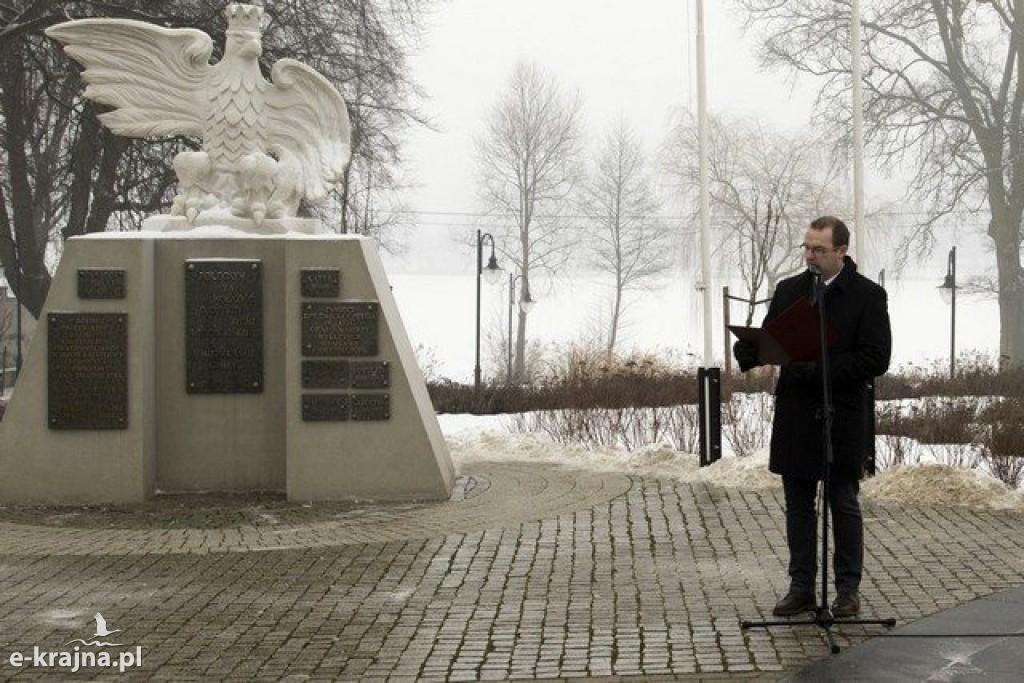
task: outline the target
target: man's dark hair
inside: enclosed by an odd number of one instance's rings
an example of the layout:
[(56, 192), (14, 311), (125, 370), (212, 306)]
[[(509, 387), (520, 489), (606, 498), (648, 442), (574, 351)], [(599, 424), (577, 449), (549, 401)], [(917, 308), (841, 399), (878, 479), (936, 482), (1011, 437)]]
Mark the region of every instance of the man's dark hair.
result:
[(850, 232), (848, 228), (842, 220), (834, 216), (823, 216), (813, 220), (810, 224), (810, 228), (816, 230), (832, 229), (832, 246), (835, 248), (842, 246), (849, 246)]

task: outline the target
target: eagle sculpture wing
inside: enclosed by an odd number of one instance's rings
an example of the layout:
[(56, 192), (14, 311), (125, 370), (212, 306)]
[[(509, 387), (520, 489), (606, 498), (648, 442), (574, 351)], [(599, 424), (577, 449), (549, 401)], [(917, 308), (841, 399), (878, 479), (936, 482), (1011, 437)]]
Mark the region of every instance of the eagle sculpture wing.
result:
[(122, 19), (82, 19), (55, 25), (46, 30), (47, 35), (66, 44), (65, 52), (85, 67), (83, 78), (87, 84), (84, 95), (91, 100), (111, 106), (115, 110), (99, 115), (101, 122), (118, 134), (129, 136), (200, 135), (209, 103), (204, 96), (213, 45), (209, 35), (196, 29), (170, 29), (142, 22)]
[(345, 101), (327, 79), (310, 67), (295, 60), (285, 58), (275, 63), (271, 73), (273, 87), (266, 92), (266, 127), (269, 150), (276, 155), (286, 169), (294, 175), (294, 193), (314, 202), (324, 198), (333, 185), (341, 181), (350, 156), (350, 123)]

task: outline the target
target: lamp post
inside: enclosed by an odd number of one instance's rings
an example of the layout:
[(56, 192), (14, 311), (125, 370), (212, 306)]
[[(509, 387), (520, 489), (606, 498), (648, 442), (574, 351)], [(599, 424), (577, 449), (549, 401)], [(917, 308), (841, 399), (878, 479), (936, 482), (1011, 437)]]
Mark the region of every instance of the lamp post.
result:
[(20, 378), (23, 357), (22, 348), (22, 309), (21, 298), (23, 294), (20, 265), (20, 259), (16, 242), (14, 246), (15, 262), (15, 275), (17, 282), (17, 292), (15, 313), (16, 321), (16, 353), (14, 385), (17, 385)]
[[(516, 282), (522, 279), (522, 275), (514, 275), (510, 273), (509, 278), (508, 326), (507, 374), (507, 379), (510, 383), (512, 376), (513, 354), (513, 344), (512, 340), (515, 299), (515, 292)], [(525, 313), (529, 313), (532, 309), (535, 303), (532, 299), (528, 289), (524, 288), (523, 294), (520, 299), (519, 304), (519, 308)]]
[(939, 286), (940, 294), (945, 302), (949, 304), (951, 308), (950, 341), (950, 378), (955, 379), (955, 337), (956, 315), (956, 292), (957, 288), (956, 273), (956, 248), (955, 246), (949, 250), (947, 265), (947, 272), (944, 279), (943, 284)]
[[(477, 236), (476, 300), (475, 358), (474, 375), (474, 389), (478, 394), (481, 387), (481, 366), (480, 362), (481, 334), (481, 278), (485, 276), (489, 284), (494, 284), (500, 279), (502, 271), (498, 265), (495, 254), (495, 245), (493, 236), (488, 233), (481, 233), (478, 229)], [(485, 240), (489, 241), (491, 250), (490, 256), (486, 268), (483, 264), (483, 249)]]

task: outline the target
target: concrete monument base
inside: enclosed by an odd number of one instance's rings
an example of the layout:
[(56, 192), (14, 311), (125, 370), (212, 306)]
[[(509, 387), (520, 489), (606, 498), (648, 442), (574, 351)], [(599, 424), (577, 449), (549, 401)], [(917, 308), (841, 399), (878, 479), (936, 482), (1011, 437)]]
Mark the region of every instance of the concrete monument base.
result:
[(0, 427), (0, 503), (122, 503), (143, 501), (157, 492), (281, 490), (292, 500), (439, 500), (451, 495), (455, 471), (373, 241), (361, 237), (296, 233), (254, 235), (218, 225), (178, 232), (164, 227), (162, 231), (96, 234), (69, 239), (16, 390)]

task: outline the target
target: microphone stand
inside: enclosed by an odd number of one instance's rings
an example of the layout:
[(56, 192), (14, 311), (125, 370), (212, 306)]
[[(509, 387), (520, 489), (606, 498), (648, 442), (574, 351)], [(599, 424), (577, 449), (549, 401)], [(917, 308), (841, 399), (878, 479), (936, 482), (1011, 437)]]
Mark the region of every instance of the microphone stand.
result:
[(832, 441), (832, 425), (834, 412), (830, 379), (826, 325), (825, 287), (819, 272), (812, 269), (812, 305), (817, 305), (819, 322), (820, 364), (822, 379), (822, 409), (824, 457), (822, 479), (820, 484), (821, 536), (821, 600), (815, 609), (813, 618), (803, 620), (741, 621), (741, 629), (760, 627), (803, 625), (815, 625), (822, 629), (824, 637), (832, 654), (837, 654), (840, 650), (832, 632), (832, 627), (837, 624), (880, 625), (893, 628), (896, 622), (895, 618), (866, 620), (856, 619), (844, 619), (840, 621), (833, 616), (828, 599), (828, 550), (830, 503), (829, 485), (831, 468), (834, 461), (834, 449)]

